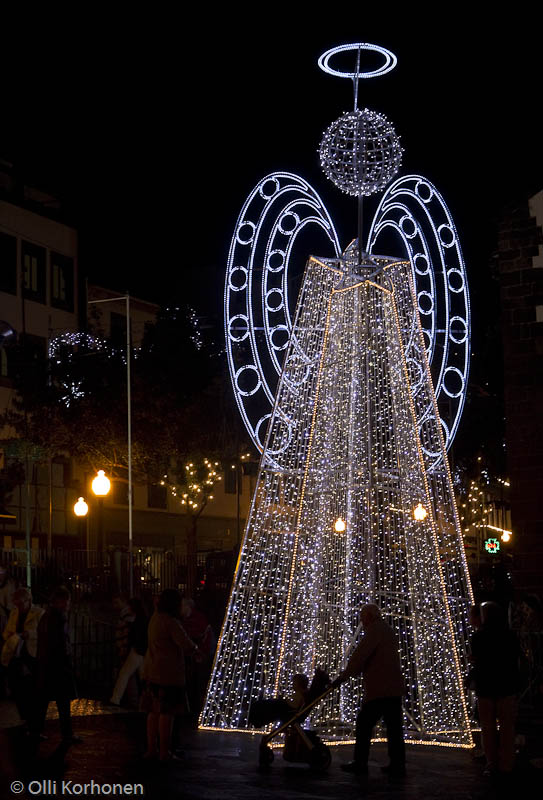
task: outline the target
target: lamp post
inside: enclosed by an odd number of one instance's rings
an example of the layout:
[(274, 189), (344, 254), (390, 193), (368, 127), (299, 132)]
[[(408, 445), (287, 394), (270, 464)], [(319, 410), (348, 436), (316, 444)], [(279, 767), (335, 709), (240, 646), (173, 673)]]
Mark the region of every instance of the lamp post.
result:
[(99, 470), (91, 485), (93, 493), (97, 496), (99, 509), (98, 522), (98, 534), (97, 549), (101, 552), (103, 552), (104, 539), (103, 534), (103, 499), (109, 492), (112, 484), (105, 474), (104, 470)]
[(124, 297), (126, 304), (126, 368), (127, 390), (127, 451), (128, 473), (128, 535), (129, 565), (129, 577), (130, 595), (133, 595), (133, 507), (132, 462), (131, 406), (132, 408), (131, 393), (131, 349), (130, 326), (130, 297), (128, 294), (124, 295), (119, 295), (116, 297), (87, 301), (87, 305), (96, 304), (101, 304), (111, 302), (117, 302)]

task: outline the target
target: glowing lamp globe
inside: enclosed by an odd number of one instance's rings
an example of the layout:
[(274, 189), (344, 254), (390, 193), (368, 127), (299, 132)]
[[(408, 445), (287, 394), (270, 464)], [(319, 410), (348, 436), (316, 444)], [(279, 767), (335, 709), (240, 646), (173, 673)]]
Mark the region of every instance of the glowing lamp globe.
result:
[(99, 470), (96, 477), (92, 480), (92, 489), (95, 495), (99, 496), (97, 497), (105, 496), (109, 493), (111, 485), (110, 481), (105, 474), (104, 470)]
[(501, 540), (504, 542), (509, 542), (511, 538), (511, 534), (509, 531), (505, 531), (502, 533)]
[(385, 115), (366, 108), (362, 110), (358, 109), (345, 113), (328, 127), (322, 139), (319, 150), (321, 167), (328, 178), (342, 191), (353, 196), (366, 196), (382, 190), (399, 170), (402, 158), (402, 147), (392, 125)]
[(426, 518), (428, 513), (420, 502), (413, 510), (413, 515), (414, 519), (418, 521), (422, 521)]
[(75, 515), (79, 517), (83, 517), (87, 515), (88, 511), (88, 505), (85, 501), (83, 497), (79, 497), (77, 502), (74, 505), (74, 511)]
[(334, 528), (336, 532), (341, 533), (345, 531), (346, 529), (346, 525), (345, 521), (341, 518), (338, 518), (334, 524)]

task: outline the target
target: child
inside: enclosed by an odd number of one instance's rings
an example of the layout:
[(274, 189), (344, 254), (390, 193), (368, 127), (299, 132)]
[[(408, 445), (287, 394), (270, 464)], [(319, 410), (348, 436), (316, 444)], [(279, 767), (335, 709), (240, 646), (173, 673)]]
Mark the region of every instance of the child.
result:
[(283, 698), (265, 699), (259, 700), (252, 704), (249, 716), (249, 723), (258, 728), (275, 721), (283, 722), (289, 720), (295, 713), (303, 708), (307, 703), (309, 680), (306, 675), (298, 673), (293, 676), (292, 686), (293, 690), (293, 697), (289, 701)]

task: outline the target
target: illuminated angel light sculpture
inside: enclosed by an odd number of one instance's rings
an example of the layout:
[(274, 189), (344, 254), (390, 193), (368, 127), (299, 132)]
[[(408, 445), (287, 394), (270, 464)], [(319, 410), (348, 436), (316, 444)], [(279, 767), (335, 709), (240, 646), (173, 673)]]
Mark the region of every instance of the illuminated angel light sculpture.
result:
[[(408, 741), (467, 747), (473, 746), (463, 687), (469, 607), (473, 600), (446, 453), (458, 425), (464, 399), (469, 359), (469, 310), (464, 265), (454, 224), (437, 189), (421, 176), (408, 175), (391, 182), (399, 167), (402, 151), (392, 125), (382, 114), (358, 107), (358, 80), (385, 73), (396, 64), (395, 55), (374, 45), (354, 43), (326, 52), (318, 63), (326, 71), (354, 80), (355, 110), (344, 115), (325, 132), (320, 152), (322, 169), (340, 189), (359, 198), (359, 235), (342, 254), (332, 222), (318, 194), (301, 177), (276, 172), (260, 181), (241, 210), (229, 255), (225, 295), (226, 341), (233, 386), (243, 419), (263, 457), (200, 724), (204, 728), (247, 731), (251, 703), (260, 697), (289, 693), (292, 674), (321, 668), (338, 675), (359, 634), (359, 609), (364, 602), (376, 602), (397, 633), (406, 682), (405, 721)], [(362, 689), (362, 679), (344, 684), (311, 714), (311, 723), (329, 742), (351, 742)], [(333, 257), (308, 258), (294, 316), (290, 318), (288, 267), (295, 241), (311, 225), (333, 251)], [(362, 198), (389, 184), (371, 225), (366, 251), (362, 245)], [(332, 56), (346, 49), (357, 53), (355, 72), (339, 73), (328, 65)], [(404, 253), (398, 258), (376, 255), (382, 238), (393, 232)], [(362, 51), (379, 51), (386, 61), (380, 71), (360, 72)]]

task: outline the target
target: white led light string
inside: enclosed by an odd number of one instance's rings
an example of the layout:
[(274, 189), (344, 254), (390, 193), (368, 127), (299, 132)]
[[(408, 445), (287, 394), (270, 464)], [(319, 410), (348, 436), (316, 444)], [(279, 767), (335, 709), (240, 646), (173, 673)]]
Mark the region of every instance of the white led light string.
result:
[[(339, 254), (338, 238), (330, 218), (319, 196), (309, 184), (298, 176), (284, 172), (275, 172), (263, 178), (252, 191), (244, 204), (237, 221), (229, 252), (224, 293), (226, 352), (236, 400), (245, 425), (258, 449), (262, 451), (264, 434), (269, 414), (262, 415), (262, 410), (273, 405), (277, 378), (282, 366), (274, 345), (272, 327), (291, 332), (287, 283), (289, 263), (296, 236), (311, 224), (323, 231), (329, 240), (333, 251)], [(279, 290), (279, 295), (273, 294), (272, 299), (280, 302), (278, 312), (269, 312), (265, 307), (266, 291), (263, 284), (270, 278), (268, 259), (273, 250), (285, 250), (284, 262), (274, 275), (278, 282), (270, 282), (268, 288)], [(293, 230), (281, 235), (279, 229), (286, 213), (294, 210), (297, 214), (298, 220)], [(262, 294), (262, 308), (256, 318), (254, 304), (259, 290)], [(263, 337), (257, 336), (257, 332), (262, 327), (265, 333)], [(274, 316), (274, 324), (270, 324), (270, 315)], [(260, 270), (264, 272), (263, 281)]]
[[(445, 426), (447, 432), (446, 448), (450, 447), (457, 430), (466, 396), (470, 353), (470, 308), (465, 267), (458, 236), (451, 214), (438, 190), (426, 179), (419, 175), (407, 175), (399, 178), (390, 185), (381, 200), (374, 217), (368, 239), (368, 250), (373, 253), (379, 238), (379, 234), (388, 227), (395, 229), (412, 263), (413, 275), (418, 295), (428, 293), (433, 313), (423, 315), (425, 322), (431, 321), (434, 332), (427, 347), (428, 357), (438, 375), (435, 386), (438, 408), (442, 404), (445, 415), (451, 414), (449, 427)], [(403, 218), (409, 217), (413, 224), (412, 235), (407, 237), (399, 222)], [(427, 270), (417, 268), (417, 257), (425, 261)], [(424, 246), (416, 251), (415, 242), (420, 235)], [(459, 385), (450, 390), (451, 380)]]
[[(421, 447), (413, 421), (415, 410), (410, 401), (406, 343), (424, 349), (420, 330), (414, 323), (407, 264), (391, 264), (371, 282), (342, 278), (333, 262), (309, 260), (303, 283), (299, 309), (284, 368), (227, 617), (202, 718), (204, 728), (243, 729), (252, 699), (289, 691), (292, 673), (322, 666), (334, 674), (342, 667), (346, 647), (355, 634), (359, 605), (370, 600), (378, 602), (398, 633), (402, 663), (407, 679), (406, 726), (411, 738), (469, 745), (454, 649), (456, 635), (452, 621), (444, 641), (442, 623), (447, 617), (446, 604), (457, 588), (446, 585), (451, 571), (441, 574), (435, 557), (440, 545), (434, 520), (447, 493), (426, 489)], [(329, 740), (346, 741), (352, 738), (361, 689), (359, 680), (331, 696), (312, 714), (311, 723)], [(422, 500), (431, 512), (426, 523), (412, 520), (412, 507)], [(276, 440), (282, 440), (285, 416), (291, 421), (291, 441), (277, 454)], [(386, 281), (401, 299), (396, 323), (391, 294), (381, 282)], [(336, 534), (333, 524), (338, 515), (347, 520), (346, 532)], [(426, 404), (431, 384), (426, 363), (422, 392)], [(316, 361), (320, 364), (317, 395)], [(330, 291), (338, 281), (328, 310)]]

